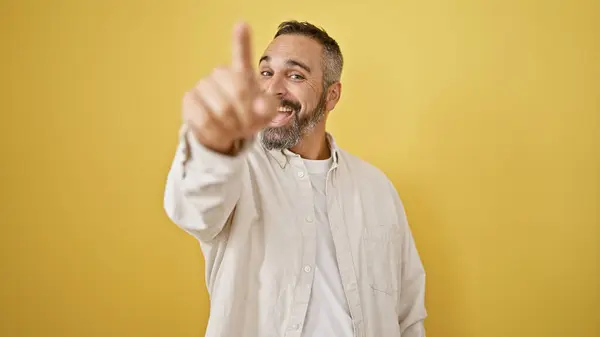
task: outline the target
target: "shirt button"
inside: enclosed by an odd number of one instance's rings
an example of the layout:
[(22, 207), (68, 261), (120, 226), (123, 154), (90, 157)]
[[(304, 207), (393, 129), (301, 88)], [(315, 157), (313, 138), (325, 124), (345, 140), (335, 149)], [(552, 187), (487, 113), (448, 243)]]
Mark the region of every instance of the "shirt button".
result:
[(293, 326), (292, 324), (292, 329), (295, 330), (296, 330), (300, 327), (299, 326), (298, 324), (294, 324)]
[(308, 265), (304, 267), (304, 271), (308, 273), (309, 272), (311, 271), (311, 266)]
[(304, 172), (300, 171), (297, 173), (298, 177), (303, 178), (305, 174)]
[(312, 217), (308, 216), (305, 218), (306, 222), (310, 223), (314, 222), (313, 221)]

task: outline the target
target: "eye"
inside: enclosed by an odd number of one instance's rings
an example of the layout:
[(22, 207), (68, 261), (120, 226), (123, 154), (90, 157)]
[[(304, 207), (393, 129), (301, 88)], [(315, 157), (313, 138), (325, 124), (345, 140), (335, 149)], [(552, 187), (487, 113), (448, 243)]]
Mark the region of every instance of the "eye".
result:
[(303, 80), (305, 79), (302, 75), (298, 74), (291, 74), (290, 77), (294, 80)]
[(265, 71), (267, 70), (263, 71), (260, 72), (261, 76), (268, 77), (268, 76), (272, 76), (272, 73), (269, 71)]

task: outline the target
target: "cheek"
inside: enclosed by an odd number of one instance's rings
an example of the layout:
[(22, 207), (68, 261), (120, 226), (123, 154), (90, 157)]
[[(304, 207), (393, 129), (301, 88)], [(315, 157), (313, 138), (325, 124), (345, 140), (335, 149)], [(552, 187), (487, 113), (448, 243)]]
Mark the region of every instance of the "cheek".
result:
[(312, 112), (317, 106), (319, 101), (317, 97), (309, 96), (311, 97), (306, 97), (305, 100), (302, 101), (303, 109), (304, 111), (308, 112)]
[(311, 111), (314, 107), (316, 103), (311, 92), (299, 90), (290, 91), (288, 93), (288, 98), (300, 104), (301, 106), (301, 111), (303, 112), (307, 111)]

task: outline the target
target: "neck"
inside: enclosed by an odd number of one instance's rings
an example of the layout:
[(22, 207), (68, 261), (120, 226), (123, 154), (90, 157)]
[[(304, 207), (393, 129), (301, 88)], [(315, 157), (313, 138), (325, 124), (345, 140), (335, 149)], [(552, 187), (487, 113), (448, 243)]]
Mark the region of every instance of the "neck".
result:
[(328, 159), (331, 155), (330, 147), (328, 143), (325, 128), (325, 122), (318, 124), (311, 132), (307, 134), (293, 147), (289, 149), (291, 151), (301, 156), (302, 158), (312, 160), (323, 160)]

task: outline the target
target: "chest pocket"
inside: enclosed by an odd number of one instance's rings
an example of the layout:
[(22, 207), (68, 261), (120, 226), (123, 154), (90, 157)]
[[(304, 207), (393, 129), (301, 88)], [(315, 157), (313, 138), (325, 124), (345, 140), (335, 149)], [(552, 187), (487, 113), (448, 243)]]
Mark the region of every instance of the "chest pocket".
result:
[(362, 238), (366, 261), (367, 280), (371, 288), (375, 291), (383, 293), (393, 297), (397, 296), (398, 286), (398, 277), (400, 270), (399, 240), (397, 225), (392, 222), (380, 222), (382, 223), (369, 224), (365, 225)]

